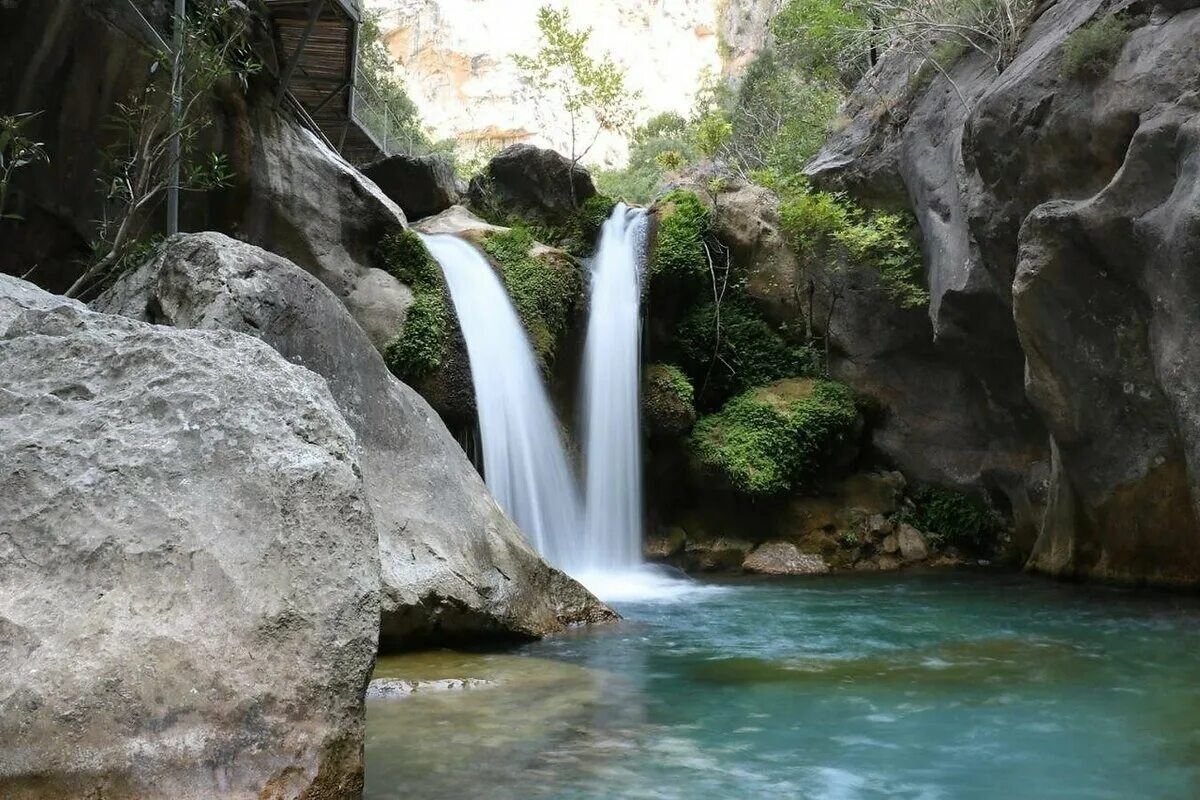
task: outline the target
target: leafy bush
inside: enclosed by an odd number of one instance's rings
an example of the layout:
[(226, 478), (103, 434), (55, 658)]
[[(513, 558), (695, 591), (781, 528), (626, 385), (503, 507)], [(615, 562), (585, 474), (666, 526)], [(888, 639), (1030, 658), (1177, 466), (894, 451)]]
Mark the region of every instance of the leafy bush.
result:
[(838, 247), (855, 265), (876, 269), (889, 296), (904, 308), (911, 308), (927, 304), (929, 297), (922, 284), (923, 262), (921, 251), (909, 233), (915, 224), (911, 219), (901, 215), (882, 212), (867, 212), (842, 193), (817, 192), (802, 182), (793, 182), (784, 188), (780, 212), (781, 225), (800, 252), (815, 249)]
[(734, 394), (782, 379), (811, 373), (812, 359), (807, 349), (792, 346), (758, 314), (749, 300), (740, 295), (733, 295), (720, 304), (719, 337), (717, 307), (710, 301), (693, 308), (679, 323), (675, 342), (682, 366), (691, 378), (699, 393), (697, 404), (704, 408), (712, 408)]
[(711, 212), (693, 191), (675, 190), (664, 197), (659, 204), (659, 220), (658, 233), (651, 261), (651, 274), (655, 276), (667, 276), (686, 278), (707, 275), (709, 267), (705, 241), (711, 227)]
[(924, 487), (913, 495), (913, 507), (896, 515), (896, 521), (909, 524), (926, 533), (931, 543), (938, 547), (955, 546), (971, 549), (977, 549), (991, 542), (999, 530), (999, 519), (977, 498), (958, 491), (935, 487)]
[(858, 415), (850, 389), (839, 383), (801, 379), (786, 381), (749, 391), (728, 402), (720, 411), (702, 418), (697, 424), (691, 438), (692, 447), (700, 463), (722, 475), (736, 491), (752, 497), (764, 497), (788, 491), (809, 481), (818, 475), (838, 443), (842, 442), (854, 428)]
[(394, 277), (414, 290), (430, 287), (441, 287), (443, 280), (440, 269), (417, 234), (412, 230), (405, 228), (399, 228), (385, 236), (380, 245), (379, 254), (385, 269)]
[(597, 188), (603, 193), (632, 203), (647, 204), (653, 201), (667, 173), (676, 171), (697, 158), (690, 121), (675, 112), (665, 112), (652, 118), (631, 135), (628, 165), (622, 169), (600, 170), (594, 175)]
[(416, 293), (401, 332), (389, 342), (384, 351), (384, 358), (390, 370), (400, 379), (410, 383), (417, 381), (441, 366), (446, 342), (448, 337), (449, 317), (445, 299), (439, 291), (423, 290)]
[(552, 359), (559, 339), (566, 329), (570, 313), (581, 288), (581, 277), (570, 262), (552, 256), (536, 257), (531, 254), (536, 241), (530, 229), (519, 225), (507, 231), (492, 234), (484, 244), (484, 250), (499, 266), (501, 275), (520, 318), (542, 363), (547, 364)]
[(1062, 74), (1068, 78), (1091, 79), (1101, 78), (1111, 70), (1125, 45), (1130, 32), (1126, 23), (1114, 16), (1107, 16), (1095, 20), (1073, 31), (1066, 39), (1063, 46)]

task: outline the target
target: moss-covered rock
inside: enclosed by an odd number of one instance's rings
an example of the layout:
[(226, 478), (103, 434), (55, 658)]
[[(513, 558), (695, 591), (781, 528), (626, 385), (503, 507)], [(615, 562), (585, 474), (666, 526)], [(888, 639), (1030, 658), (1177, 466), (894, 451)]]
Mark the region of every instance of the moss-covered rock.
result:
[(385, 236), (378, 248), (382, 265), (388, 272), (412, 290), (414, 298), (400, 329), (384, 350), (385, 360), (392, 372), (406, 383), (416, 384), (443, 365), (448, 356), (447, 349), (452, 320), (446, 288), (440, 269), (416, 233), (402, 227)]
[(553, 362), (559, 341), (566, 332), (570, 318), (583, 289), (582, 276), (575, 262), (560, 251), (540, 245), (529, 228), (519, 225), (506, 231), (494, 232), (487, 236), (483, 245), (484, 251), (496, 265), (542, 366), (547, 367)]
[(647, 429), (654, 436), (679, 436), (690, 430), (695, 423), (694, 390), (686, 375), (677, 366), (661, 364), (653, 364), (646, 367), (643, 378), (642, 397), (643, 420)]
[(692, 449), (701, 465), (719, 476), (736, 492), (753, 497), (777, 495), (812, 482), (838, 449), (860, 426), (859, 414), (849, 388), (835, 382), (806, 379), (791, 379), (748, 391), (728, 402), (720, 411), (702, 418), (696, 425), (691, 438)]
[(669, 193), (656, 204), (657, 234), (650, 262), (651, 276), (685, 280), (694, 280), (707, 276), (709, 269), (709, 256), (704, 243), (712, 224), (711, 212), (695, 192), (679, 189)]

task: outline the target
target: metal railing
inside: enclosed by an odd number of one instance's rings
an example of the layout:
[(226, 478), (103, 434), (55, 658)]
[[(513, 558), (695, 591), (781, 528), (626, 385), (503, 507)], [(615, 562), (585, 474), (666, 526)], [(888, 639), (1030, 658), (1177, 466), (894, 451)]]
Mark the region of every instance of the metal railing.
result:
[(400, 154), (420, 154), (427, 148), (424, 138), (409, 125), (404, 125), (389, 101), (360, 66), (356, 67), (354, 84), (351, 88), (350, 113), (352, 120), (370, 137), (385, 156)]

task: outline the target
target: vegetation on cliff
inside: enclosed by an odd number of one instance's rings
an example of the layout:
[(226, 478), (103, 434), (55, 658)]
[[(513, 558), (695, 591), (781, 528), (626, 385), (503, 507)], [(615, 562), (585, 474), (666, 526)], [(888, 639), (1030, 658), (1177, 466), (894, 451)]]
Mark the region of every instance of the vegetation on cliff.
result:
[(711, 258), (705, 240), (711, 229), (711, 213), (694, 192), (683, 190), (676, 190), (663, 197), (657, 205), (658, 215), (658, 232), (650, 262), (651, 274), (656, 277), (666, 277), (685, 280), (707, 275)]
[(414, 298), (400, 331), (385, 347), (384, 358), (392, 372), (403, 381), (413, 383), (428, 375), (442, 365), (451, 323), (446, 290), (440, 269), (416, 233), (408, 229), (397, 229), (385, 237), (380, 246), (380, 258), (386, 270), (412, 290)]

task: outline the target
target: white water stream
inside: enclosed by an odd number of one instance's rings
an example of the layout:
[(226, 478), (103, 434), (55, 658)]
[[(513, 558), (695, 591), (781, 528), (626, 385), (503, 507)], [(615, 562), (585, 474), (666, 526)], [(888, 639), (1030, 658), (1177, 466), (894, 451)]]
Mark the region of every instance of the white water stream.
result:
[(566, 568), (577, 551), (583, 517), (576, 482), (569, 465), (560, 432), (528, 339), (504, 286), (483, 255), (471, 245), (451, 235), (421, 236), (426, 246), (442, 269), (467, 346), (477, 407), (483, 455), (485, 481), (501, 507), (529, 537), (538, 551), (555, 565)]

